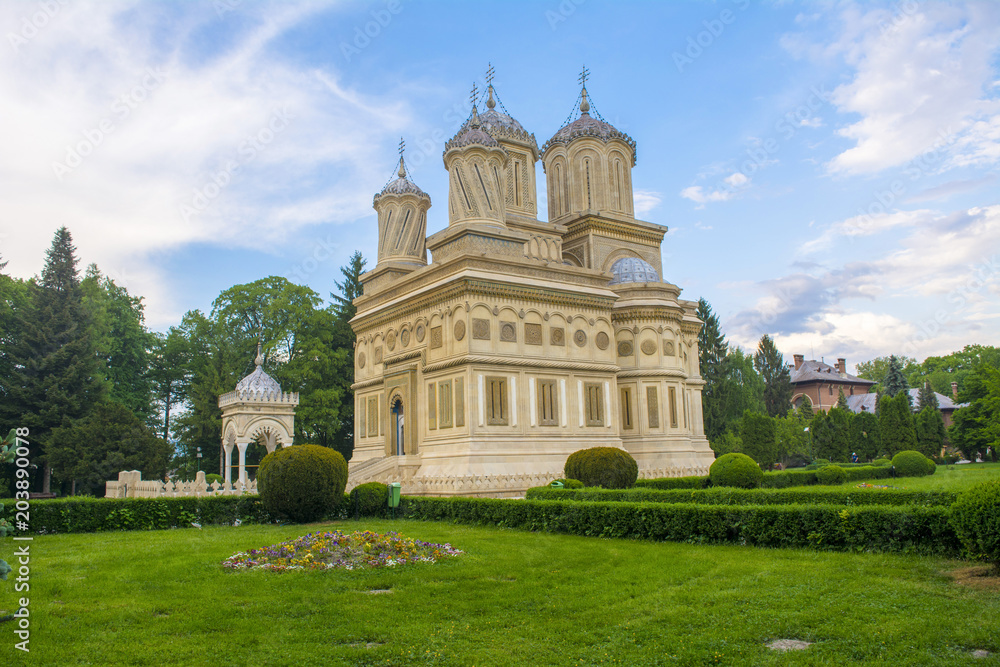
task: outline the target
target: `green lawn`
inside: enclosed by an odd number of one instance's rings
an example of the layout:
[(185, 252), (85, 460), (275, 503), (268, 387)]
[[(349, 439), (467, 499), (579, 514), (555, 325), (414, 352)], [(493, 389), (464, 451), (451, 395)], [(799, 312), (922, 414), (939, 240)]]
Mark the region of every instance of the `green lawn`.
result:
[[(1000, 463), (972, 463), (959, 465), (939, 465), (933, 475), (922, 477), (914, 477), (890, 479), (870, 480), (864, 483), (875, 485), (884, 485), (922, 491), (933, 490), (939, 490), (962, 491), (978, 483), (1000, 478)], [(863, 482), (848, 482), (841, 486), (844, 488), (852, 488)]]
[[(419, 522), (364, 521), (332, 524), (342, 529), (397, 530), (418, 539), (451, 543), (467, 553), (452, 561), (368, 572), (341, 571), (273, 573), (224, 571), (219, 562), (236, 551), (277, 543), (318, 527), (249, 526), (143, 532), (40, 536), (31, 543), (31, 654), (14, 651), (10, 623), (1, 626), (3, 664), (72, 665), (690, 665), (838, 665), (849, 663), (900, 665), (968, 665), (976, 648), (992, 652), (976, 665), (998, 664), (1000, 595), (957, 585), (944, 573), (969, 564), (934, 558), (623, 541)], [(816, 643), (804, 651), (780, 654), (763, 647), (772, 639), (798, 639)], [(0, 608), (13, 609), (15, 595), (10, 581), (0, 585)], [(9, 557), (14, 545), (9, 538), (0, 544), (0, 556)]]

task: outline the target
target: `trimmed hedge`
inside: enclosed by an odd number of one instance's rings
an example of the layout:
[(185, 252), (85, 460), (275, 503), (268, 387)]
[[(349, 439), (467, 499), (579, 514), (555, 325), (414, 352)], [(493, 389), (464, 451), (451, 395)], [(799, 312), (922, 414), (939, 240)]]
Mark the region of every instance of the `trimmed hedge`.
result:
[(431, 498), (405, 497), (402, 503), (405, 517), (409, 519), (443, 521), (599, 537), (678, 541), (698, 543), (730, 543), (769, 547), (811, 547), (819, 549), (957, 555), (961, 547), (948, 521), (949, 509), (941, 507), (901, 507), (871, 506), (844, 508), (826, 505), (805, 505), (739, 506), (650, 503), (569, 502), (470, 498)]
[(976, 485), (959, 495), (958, 499), (952, 507), (952, 516), (951, 521), (956, 533), (968, 552), (972, 557), (993, 563), (998, 572), (1000, 572), (1000, 480), (992, 480)]
[(775, 489), (743, 489), (720, 487), (703, 490), (667, 490), (645, 489), (611, 490), (595, 489), (573, 490), (536, 487), (528, 490), (526, 497), (530, 500), (681, 503), (728, 505), (822, 504), (847, 506), (868, 505), (903, 506), (910, 505), (948, 507), (958, 498), (959, 493), (950, 491), (915, 491), (899, 489), (839, 489), (817, 488)]
[[(190, 527), (192, 523), (232, 525), (237, 519), (243, 523), (272, 523), (276, 520), (267, 510), (256, 495), (236, 496), (114, 499), (75, 497), (61, 499), (32, 501), (30, 506), (29, 531), (33, 533), (81, 533), (124, 530), (149, 530), (179, 527)], [(0, 513), (13, 517), (14, 506), (11, 502)]]
[(551, 483), (558, 482), (563, 484), (564, 488), (571, 489), (581, 489), (586, 487), (581, 481), (574, 479), (561, 478), (556, 480)]
[(355, 487), (349, 494), (350, 503), (348, 511), (352, 516), (377, 517), (383, 518), (387, 515), (388, 507), (388, 485), (378, 482), (368, 482)]
[(763, 473), (757, 463), (750, 457), (741, 453), (729, 453), (723, 455), (715, 460), (710, 467), (709, 475), (712, 486), (719, 486), (745, 488), (759, 488), (763, 477)]
[(635, 483), (638, 473), (638, 465), (634, 458), (623, 449), (612, 447), (595, 447), (574, 452), (568, 457), (564, 467), (565, 478), (578, 480), (586, 486), (600, 486), (604, 488), (629, 488)]
[(634, 486), (637, 488), (647, 488), (663, 490), (674, 489), (699, 489), (708, 488), (709, 484), (709, 476), (686, 476), (684, 477), (654, 478), (652, 479), (638, 479)]
[(933, 474), (936, 470), (936, 465), (929, 459), (921, 453), (913, 450), (908, 450), (897, 453), (892, 460), (892, 465), (895, 469), (897, 476), (904, 477), (910, 477), (923, 476)]
[(304, 444), (274, 450), (265, 456), (258, 469), (257, 481), (260, 500), (272, 515), (298, 523), (316, 521), (336, 511), (343, 495), (348, 477), (348, 466), (343, 456), (336, 450), (316, 445)]
[(837, 465), (830, 465), (817, 470), (816, 475), (818, 483), (822, 485), (833, 486), (842, 484), (847, 481), (847, 475), (845, 469)]

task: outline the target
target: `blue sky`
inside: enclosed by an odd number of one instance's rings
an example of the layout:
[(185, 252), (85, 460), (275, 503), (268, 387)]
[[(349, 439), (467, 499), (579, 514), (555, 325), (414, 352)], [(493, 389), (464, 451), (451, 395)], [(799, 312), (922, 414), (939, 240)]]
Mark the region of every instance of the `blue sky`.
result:
[(428, 234), (446, 226), (447, 179), (440, 152), (469, 110), (469, 91), (492, 63), (502, 104), (543, 144), (572, 112), (582, 64), (591, 71), (588, 89), (598, 112), (639, 144), (633, 176), (638, 217), (670, 227), (663, 246), (664, 278), (712, 304), (732, 341), (749, 348), (769, 332), (786, 355), (848, 357), (849, 364), (892, 352), (921, 358), (975, 343), (996, 344), (1000, 330), (1000, 39), (1000, 4), (991, 2), (635, 2), (385, 2), (84, 2), (8, 2), (0, 6), (0, 140), (0, 252), (15, 276), (37, 275), (56, 227), (69, 227), (83, 264), (93, 263), (145, 301), (149, 326), (163, 331), (194, 307), (206, 310), (222, 289), (269, 275), (285, 276), (326, 296), (354, 249), (375, 261), (376, 225), (370, 199), (394, 173), (399, 137), (405, 137), (412, 178), (432, 196)]

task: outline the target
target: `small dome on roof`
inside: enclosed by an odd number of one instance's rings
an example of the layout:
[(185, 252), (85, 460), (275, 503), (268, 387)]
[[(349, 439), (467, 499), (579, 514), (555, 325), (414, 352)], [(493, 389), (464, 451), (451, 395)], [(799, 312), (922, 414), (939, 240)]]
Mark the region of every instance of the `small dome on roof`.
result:
[(475, 106), (473, 106), (472, 113), (470, 117), (461, 127), (454, 137), (447, 142), (445, 146), (445, 152), (453, 149), (462, 147), (473, 144), (477, 144), (489, 147), (499, 147), (499, 144), (490, 133), (483, 129), (482, 121)]
[(611, 268), (612, 279), (608, 285), (613, 285), (627, 283), (639, 283), (660, 282), (660, 279), (654, 267), (647, 262), (637, 257), (627, 257), (615, 261)]
[(593, 137), (606, 143), (613, 140), (617, 140), (626, 144), (632, 150), (632, 163), (635, 164), (636, 142), (628, 135), (620, 131), (600, 117), (591, 117), (587, 91), (584, 87), (581, 92), (581, 101), (579, 107), (580, 116), (560, 128), (543, 146), (541, 150), (543, 154), (552, 146), (569, 144), (575, 139), (583, 137)]
[(237, 393), (242, 393), (263, 394), (268, 395), (281, 393), (281, 388), (278, 382), (263, 371), (262, 367), (263, 359), (260, 350), (260, 346), (258, 343), (258, 352), (255, 360), (256, 368), (253, 372), (245, 377), (237, 384), (236, 389)]
[(402, 155), (401, 155), (397, 173), (398, 177), (386, 184), (382, 191), (374, 196), (375, 203), (382, 197), (386, 195), (400, 195), (411, 194), (425, 198), (430, 199), (429, 195), (423, 191), (414, 183), (409, 179)]

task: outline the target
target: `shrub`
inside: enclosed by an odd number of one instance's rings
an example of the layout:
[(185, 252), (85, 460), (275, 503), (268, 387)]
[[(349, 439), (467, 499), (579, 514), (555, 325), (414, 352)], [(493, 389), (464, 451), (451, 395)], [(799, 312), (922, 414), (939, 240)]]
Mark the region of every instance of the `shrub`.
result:
[(384, 517), (388, 506), (388, 485), (378, 482), (369, 482), (355, 487), (350, 493), (350, 512), (356, 512), (359, 516), (374, 517)]
[(787, 488), (793, 485), (792, 476), (787, 472), (781, 471), (779, 472), (775, 472), (771, 477), (769, 487), (778, 489)]
[(839, 466), (835, 465), (829, 465), (818, 470), (816, 474), (818, 483), (822, 485), (837, 485), (842, 484), (847, 481), (847, 474), (845, 470)]
[(722, 486), (742, 488), (755, 488), (760, 486), (763, 478), (763, 473), (757, 464), (753, 459), (746, 455), (738, 453), (730, 453), (719, 457), (710, 467), (709, 476), (713, 486)]
[(685, 476), (683, 477), (676, 477), (645, 479), (638, 479), (635, 484), (636, 487), (648, 488), (664, 490), (671, 489), (703, 489), (709, 486), (709, 476)]
[(928, 475), (934, 472), (933, 463), (919, 452), (911, 450), (898, 452), (892, 459), (892, 466), (895, 468), (897, 476), (908, 477), (915, 477)]
[(873, 460), (871, 463), (872, 466), (890, 466), (892, 463), (891, 459), (887, 457), (883, 457)]
[(564, 469), (565, 478), (578, 480), (586, 486), (600, 486), (604, 488), (629, 488), (635, 484), (638, 474), (638, 465), (634, 458), (622, 449), (610, 447), (598, 447), (576, 451), (568, 457)]
[(210, 486), (213, 482), (217, 482), (221, 485), (225, 479), (221, 475), (212, 473), (210, 474), (206, 474), (206, 483)]
[(581, 489), (586, 486), (580, 480), (572, 479), (561, 478), (553, 482), (559, 482), (563, 484), (563, 488), (568, 489)]
[(278, 449), (265, 456), (260, 465), (257, 478), (260, 499), (271, 513), (294, 522), (303, 523), (320, 519), (336, 510), (342, 499), (348, 475), (347, 463), (340, 453), (332, 449), (314, 445), (297, 445)]
[(998, 572), (1000, 572), (1000, 479), (978, 484), (959, 495), (952, 507), (951, 522), (956, 534), (970, 556), (993, 563)]

